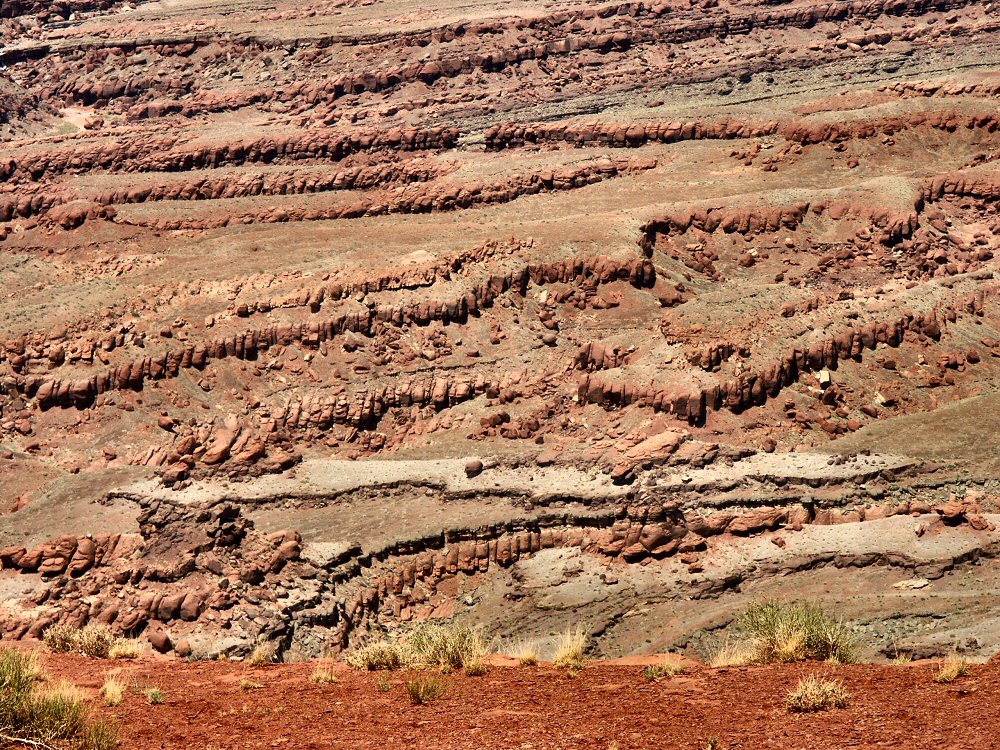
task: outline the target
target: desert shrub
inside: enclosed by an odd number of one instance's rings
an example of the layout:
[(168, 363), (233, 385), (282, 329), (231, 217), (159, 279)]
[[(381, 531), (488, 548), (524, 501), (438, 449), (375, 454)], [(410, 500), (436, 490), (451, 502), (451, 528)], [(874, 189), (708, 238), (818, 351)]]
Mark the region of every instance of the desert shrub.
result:
[(435, 676), (422, 676), (405, 682), (406, 691), (410, 701), (414, 705), (422, 705), (437, 699), (444, 691), (446, 686), (441, 679)]
[(574, 670), (582, 669), (584, 665), (584, 655), (589, 639), (585, 630), (581, 625), (567, 627), (559, 637), (554, 656), (554, 663), (556, 667)]
[(537, 646), (534, 642), (526, 641), (521, 641), (514, 645), (511, 654), (517, 661), (519, 666), (534, 666), (538, 664), (539, 659)]
[(660, 662), (646, 667), (643, 671), (644, 678), (649, 682), (653, 682), (664, 677), (671, 677), (684, 674), (686, 670), (684, 666), (677, 658), (668, 655)]
[(118, 639), (112, 633), (111, 629), (105, 625), (93, 623), (87, 625), (78, 632), (76, 644), (76, 650), (81, 654), (95, 658), (108, 658), (112, 648)]
[(344, 658), (351, 668), (371, 671), (384, 670), (395, 670), (409, 665), (411, 661), (410, 654), (405, 646), (397, 642), (379, 639), (351, 651)]
[(255, 647), (245, 662), (250, 666), (259, 667), (274, 663), (277, 655), (275, 646), (270, 643), (262, 643)]
[(309, 681), (315, 684), (332, 684), (337, 682), (338, 678), (330, 666), (317, 664), (309, 678)]
[(819, 605), (807, 602), (780, 603), (776, 602), (753, 603), (738, 617), (736, 623), (739, 636), (735, 642), (727, 642), (712, 659), (712, 666), (734, 666), (755, 663), (784, 663), (805, 660), (823, 660), (835, 663), (853, 663), (856, 658), (857, 645), (854, 633), (847, 625), (828, 616)]
[(78, 653), (95, 658), (136, 658), (141, 651), (138, 641), (115, 637), (108, 626), (97, 623), (91, 623), (80, 629), (71, 625), (59, 624), (49, 627), (42, 636), (47, 647), (54, 653)]
[(78, 631), (76, 627), (66, 624), (55, 624), (46, 629), (43, 635), (43, 641), (48, 649), (54, 653), (67, 653), (75, 651), (76, 647)]
[(162, 690), (157, 687), (149, 687), (145, 692), (147, 700), (150, 705), (158, 705), (163, 703), (165, 696)]
[(79, 750), (110, 750), (118, 745), (117, 732), (111, 724), (92, 719), (79, 689), (67, 683), (62, 683), (43, 689), (38, 688), (41, 675), (36, 657), (9, 649), (0, 649), (0, 730), (3, 746), (51, 747), (66, 746)]
[(108, 657), (115, 660), (122, 659), (136, 659), (141, 655), (143, 650), (141, 642), (137, 639), (117, 638), (111, 646), (108, 653)]
[(106, 706), (116, 706), (121, 704), (124, 698), (125, 692), (125, 685), (114, 676), (107, 677), (100, 690), (103, 699)]
[(758, 655), (755, 643), (748, 641), (727, 639), (714, 653), (709, 660), (709, 665), (716, 668), (734, 666), (742, 666), (756, 662)]
[(433, 624), (423, 624), (414, 629), (407, 640), (410, 652), (415, 662), (422, 665), (437, 666), (446, 671), (471, 666), (474, 670), (480, 666), (486, 651), (486, 644), (481, 629), (460, 625), (445, 626)]
[(263, 688), (263, 685), (259, 682), (245, 678), (240, 681), (240, 690), (247, 691), (261, 689)]
[(961, 676), (966, 676), (969, 672), (968, 662), (955, 656), (945, 661), (935, 678), (935, 682), (942, 683), (949, 683)]
[(407, 637), (392, 639), (381, 639), (373, 641), (348, 653), (344, 659), (354, 668), (372, 671), (381, 670), (393, 670), (408, 667), (438, 667), (444, 672), (468, 667), (475, 673), (484, 671), (483, 659), (487, 649), (486, 641), (480, 629), (461, 625), (422, 624), (413, 629)]
[(814, 712), (846, 707), (849, 702), (849, 695), (844, 688), (841, 682), (837, 680), (828, 680), (815, 675), (799, 679), (796, 689), (789, 692), (786, 701), (786, 706), (789, 711), (796, 712)]

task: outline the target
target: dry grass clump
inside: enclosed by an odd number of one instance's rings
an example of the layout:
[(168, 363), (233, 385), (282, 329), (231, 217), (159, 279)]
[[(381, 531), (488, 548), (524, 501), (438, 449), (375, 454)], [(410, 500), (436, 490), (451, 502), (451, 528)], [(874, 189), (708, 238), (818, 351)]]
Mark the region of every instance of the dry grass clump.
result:
[(568, 627), (560, 636), (554, 656), (554, 665), (559, 668), (567, 668), (574, 671), (584, 668), (584, 656), (589, 640), (586, 630), (580, 625)]
[(125, 659), (136, 658), (141, 654), (142, 648), (138, 640), (115, 637), (108, 626), (97, 623), (91, 623), (81, 628), (66, 624), (53, 625), (44, 632), (43, 639), (47, 647), (54, 653), (79, 653), (94, 658), (102, 658)]
[(76, 646), (78, 634), (78, 628), (67, 624), (55, 624), (46, 629), (43, 635), (43, 640), (47, 648), (54, 653), (68, 653), (76, 650)]
[(437, 666), (445, 672), (462, 668), (485, 671), (483, 661), (486, 651), (486, 642), (481, 629), (460, 625), (443, 626), (434, 624), (424, 624), (414, 629), (408, 639), (409, 648), (416, 663), (420, 665)]
[(259, 667), (274, 663), (276, 661), (277, 653), (274, 645), (270, 643), (262, 643), (255, 647), (245, 662), (250, 666)]
[(956, 656), (953, 656), (944, 662), (939, 672), (933, 680), (938, 683), (949, 683), (961, 676), (966, 676), (969, 672), (969, 666), (967, 661)]
[(351, 667), (370, 671), (383, 670), (392, 670), (409, 667), (438, 667), (445, 672), (464, 668), (470, 676), (485, 673), (484, 657), (487, 645), (481, 629), (460, 625), (445, 626), (433, 624), (425, 624), (417, 627), (404, 639), (379, 639), (354, 650), (346, 655), (345, 659)]
[(315, 684), (333, 684), (338, 682), (338, 678), (329, 665), (317, 664), (309, 678), (309, 681)]
[(410, 654), (404, 644), (384, 639), (378, 639), (350, 652), (344, 657), (347, 664), (355, 669), (371, 671), (400, 669), (410, 664)]
[(672, 677), (681, 675), (685, 673), (686, 669), (682, 663), (675, 657), (667, 654), (662, 661), (656, 664), (647, 666), (643, 671), (644, 678), (649, 682), (653, 682), (664, 677)]
[(839, 680), (828, 680), (815, 675), (800, 679), (796, 688), (788, 693), (786, 700), (786, 708), (792, 712), (814, 712), (847, 707), (850, 697)]
[(836, 663), (854, 663), (857, 653), (857, 646), (854, 634), (847, 625), (828, 616), (819, 605), (807, 602), (780, 603), (776, 602), (753, 603), (737, 619), (736, 623), (740, 636), (735, 643), (727, 641), (711, 660), (712, 666), (740, 666), (753, 663), (762, 664), (814, 660)]
[(247, 691), (261, 689), (263, 688), (263, 685), (259, 682), (245, 678), (240, 681), (240, 690)]
[(109, 650), (108, 657), (113, 660), (124, 659), (136, 659), (142, 654), (143, 648), (141, 643), (138, 639), (118, 638), (112, 645)]
[(425, 677), (419, 677), (405, 682), (406, 691), (412, 705), (423, 705), (437, 699), (444, 691), (446, 687), (443, 681), (439, 678), (435, 676), (429, 676)]
[(157, 687), (151, 687), (146, 689), (145, 693), (147, 700), (150, 705), (157, 705), (162, 704), (165, 698), (165, 695), (161, 689)]
[(100, 690), (105, 706), (116, 706), (121, 704), (125, 696), (126, 686), (113, 675), (107, 677)]
[(71, 747), (75, 750), (111, 750), (118, 745), (117, 731), (109, 723), (92, 719), (79, 689), (68, 683), (60, 683), (42, 690), (36, 685), (42, 678), (37, 659), (33, 654), (25, 654), (9, 649), (0, 649), (0, 745), (15, 747)]
[(537, 646), (534, 642), (524, 641), (516, 643), (512, 651), (512, 656), (516, 659), (519, 666), (534, 666), (538, 664), (539, 659)]

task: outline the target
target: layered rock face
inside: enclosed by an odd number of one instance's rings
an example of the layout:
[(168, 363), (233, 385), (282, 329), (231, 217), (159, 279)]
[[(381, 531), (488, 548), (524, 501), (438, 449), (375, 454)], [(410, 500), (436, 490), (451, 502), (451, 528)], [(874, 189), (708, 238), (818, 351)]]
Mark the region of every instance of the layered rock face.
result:
[[(996, 392), (1000, 365), (997, 249), (1000, 245), (996, 55), (1000, 26), (995, 6), (963, 0), (840, 1), (691, 0), (476, 7), (343, 4), (305, 8), (282, 0), (265, 10), (221, 1), (197, 7), (81, 1), (4, 3), (0, 9), (0, 582), (4, 636), (35, 637), (51, 622), (109, 622), (117, 631), (150, 634), (158, 648), (240, 653), (264, 637), (317, 653), (389, 624), (452, 612), (463, 582), (505, 575), (521, 562), (571, 550), (610, 568), (674, 571), (705, 597), (732, 590), (733, 574), (714, 574), (710, 559), (765, 535), (790, 534), (833, 520), (859, 524), (943, 511), (928, 535), (973, 533), (989, 548), (992, 468), (957, 452), (967, 439), (899, 436), (943, 410), (961, 411)], [(758, 459), (796, 465), (800, 453), (860, 457), (873, 452), (907, 456), (907, 471), (869, 470), (813, 499), (809, 472), (698, 482), (687, 472), (740, 472)], [(361, 462), (368, 475), (345, 490), (311, 491), (325, 461)], [(464, 485), (444, 491), (430, 479), (444, 460)], [(965, 469), (982, 497), (974, 508), (958, 478)]]

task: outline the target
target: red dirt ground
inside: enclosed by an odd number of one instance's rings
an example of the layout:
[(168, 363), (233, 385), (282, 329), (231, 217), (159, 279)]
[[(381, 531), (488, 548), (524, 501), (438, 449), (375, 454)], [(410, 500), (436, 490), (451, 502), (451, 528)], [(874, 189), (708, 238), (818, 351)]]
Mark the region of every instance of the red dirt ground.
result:
[[(383, 693), (377, 684), (388, 673), (356, 673), (337, 665), (338, 683), (325, 685), (311, 684), (312, 662), (251, 669), (239, 663), (142, 660), (126, 664), (78, 657), (46, 655), (45, 664), (49, 675), (69, 679), (95, 695), (108, 674), (118, 669), (131, 689), (121, 706), (100, 710), (121, 723), (123, 750), (255, 748), (298, 748), (314, 750), (341, 748), (550, 748), (703, 750), (714, 736), (721, 750), (855, 750), (890, 747), (911, 750), (979, 750), (1000, 746), (1000, 729), (989, 718), (1000, 702), (1000, 664), (972, 665), (970, 674), (950, 684), (934, 683), (939, 664), (829, 666), (824, 664), (718, 669), (695, 665), (685, 675), (647, 684), (641, 666), (618, 663), (593, 663), (572, 679), (564, 671), (545, 666), (528, 668), (493, 666), (485, 676), (446, 675), (446, 693), (431, 705), (412, 706), (406, 697), (403, 672), (388, 674), (391, 688)], [(811, 715), (789, 715), (783, 699), (799, 677), (816, 672), (841, 679), (852, 697), (849, 708)], [(140, 691), (153, 685), (165, 692), (165, 703), (151, 707)], [(244, 679), (261, 684), (260, 689), (242, 689)]]

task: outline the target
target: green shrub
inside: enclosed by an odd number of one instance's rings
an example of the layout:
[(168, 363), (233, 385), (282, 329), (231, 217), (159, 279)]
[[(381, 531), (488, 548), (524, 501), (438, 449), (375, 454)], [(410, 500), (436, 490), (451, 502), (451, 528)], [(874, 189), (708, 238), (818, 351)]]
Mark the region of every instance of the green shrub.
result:
[(735, 666), (753, 663), (784, 663), (806, 660), (823, 660), (835, 663), (852, 663), (856, 660), (857, 645), (854, 633), (848, 626), (828, 616), (819, 605), (807, 602), (780, 603), (776, 602), (753, 603), (735, 620), (739, 635), (735, 643), (727, 642), (712, 659), (712, 666)]
[(118, 745), (117, 732), (110, 724), (91, 718), (89, 710), (75, 687), (61, 685), (45, 690), (39, 689), (38, 683), (41, 677), (36, 657), (10, 649), (0, 649), (0, 734), (3, 738), (0, 743), (4, 747), (70, 747), (74, 750), (111, 750)]

